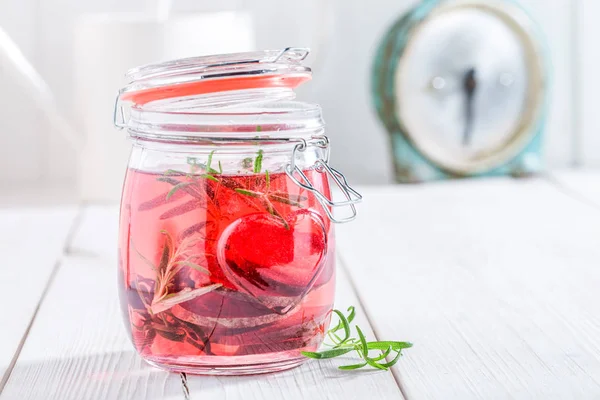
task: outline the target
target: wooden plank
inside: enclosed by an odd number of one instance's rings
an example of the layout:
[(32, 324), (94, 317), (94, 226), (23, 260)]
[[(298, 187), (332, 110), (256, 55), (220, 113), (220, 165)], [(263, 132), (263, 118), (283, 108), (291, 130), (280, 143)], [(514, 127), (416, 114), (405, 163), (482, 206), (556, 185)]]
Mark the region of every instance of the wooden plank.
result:
[(52, 399), (73, 400), (96, 399), (134, 399), (183, 398), (178, 376), (164, 373), (146, 366), (135, 354), (126, 337), (120, 313), (116, 288), (116, 273), (115, 266), (103, 260), (86, 257), (69, 257), (63, 262), (33, 325), (13, 371), (2, 393), (0, 399)]
[[(32, 327), (28, 338), (0, 400), (17, 399), (21, 400), (38, 399), (48, 400), (125, 399), (184, 399), (180, 376), (164, 372), (145, 365), (135, 353), (126, 336), (120, 314), (116, 289), (116, 262), (106, 259), (104, 251), (117, 241), (115, 236), (98, 229), (95, 235), (91, 234), (100, 219), (109, 218), (117, 219), (117, 214), (103, 213), (94, 208), (89, 208), (77, 237), (73, 240), (72, 249), (78, 249), (62, 265)], [(252, 377), (206, 377), (188, 376), (187, 381), (191, 399), (304, 399), (355, 399), (375, 397), (400, 400), (402, 396), (391, 372), (372, 372), (344, 373), (335, 368), (339, 361), (309, 362), (299, 368), (277, 374)], [(345, 276), (341, 271), (338, 280), (338, 306), (343, 309), (352, 304), (359, 305)], [(363, 312), (359, 309), (359, 324), (372, 334)], [(86, 249), (98, 248), (98, 257)]]
[(596, 169), (574, 169), (554, 172), (551, 173), (550, 180), (554, 183), (566, 194), (585, 203), (593, 206), (600, 207), (600, 170)]
[(2, 256), (2, 264), (0, 268), (0, 310), (2, 310), (2, 322), (0, 332), (0, 392), (11, 370), (13, 361), (18, 353), (33, 317), (55, 267), (64, 249), (68, 233), (73, 225), (77, 211), (76, 207), (39, 207), (35, 208), (12, 208), (0, 209), (0, 252)]
[(117, 240), (119, 217), (119, 206), (115, 205), (89, 205), (83, 208), (81, 221), (68, 250), (70, 254), (88, 255), (94, 257), (102, 257), (113, 263), (117, 262), (118, 246)]
[(597, 289), (600, 282), (599, 258), (600, 213), (570, 198), (543, 180), (519, 181), (498, 179), (459, 183), (363, 190), (365, 199), (357, 221), (338, 230), (339, 249), (353, 279), (377, 335), (388, 339), (412, 341), (415, 345), (393, 369), (406, 398), (467, 399), (539, 398), (550, 399), (569, 398), (588, 399), (600, 397), (600, 295)]

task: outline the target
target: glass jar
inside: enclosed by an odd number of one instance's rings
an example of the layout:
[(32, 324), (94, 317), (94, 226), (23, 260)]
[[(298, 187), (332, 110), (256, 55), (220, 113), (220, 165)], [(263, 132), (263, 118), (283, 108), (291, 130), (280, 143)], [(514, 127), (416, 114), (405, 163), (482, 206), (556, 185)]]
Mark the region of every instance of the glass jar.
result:
[[(150, 364), (172, 371), (206, 374), (250, 374), (288, 369), (305, 361), (300, 351), (315, 351), (321, 343), (330, 319), (334, 297), (335, 275), (335, 237), (332, 223), (353, 220), (360, 195), (350, 188), (341, 174), (328, 166), (329, 147), (319, 106), (294, 101), (294, 88), (311, 77), (310, 69), (301, 64), (308, 52), (304, 48), (195, 58), (136, 68), (128, 73), (130, 83), (120, 91), (115, 108), (115, 125), (128, 130), (133, 146), (122, 195), (119, 246), (119, 290), (125, 323), (137, 352)], [(347, 198), (340, 202), (332, 202), (329, 177)], [(332, 209), (347, 206), (346, 217), (336, 219)]]

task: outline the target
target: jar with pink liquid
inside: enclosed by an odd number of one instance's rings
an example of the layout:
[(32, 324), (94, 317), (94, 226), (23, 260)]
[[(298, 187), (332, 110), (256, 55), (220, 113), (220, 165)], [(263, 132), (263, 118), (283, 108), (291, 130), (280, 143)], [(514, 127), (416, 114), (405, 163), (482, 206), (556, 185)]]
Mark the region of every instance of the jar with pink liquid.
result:
[[(334, 224), (354, 219), (361, 196), (346, 183), (344, 176), (328, 165), (330, 146), (319, 105), (295, 101), (294, 88), (311, 79), (311, 70), (302, 63), (309, 51), (290, 48), (282, 50), (183, 59), (134, 69), (128, 73), (129, 83), (120, 91), (115, 108), (115, 125), (126, 129), (133, 142), (121, 203), (119, 250), (119, 291), (125, 324), (137, 352), (148, 363), (167, 370), (203, 374), (253, 374), (287, 369), (306, 361), (300, 352), (317, 350), (329, 324), (334, 299), (335, 281), (335, 247)], [(341, 200), (333, 202), (331, 186), (339, 188)]]

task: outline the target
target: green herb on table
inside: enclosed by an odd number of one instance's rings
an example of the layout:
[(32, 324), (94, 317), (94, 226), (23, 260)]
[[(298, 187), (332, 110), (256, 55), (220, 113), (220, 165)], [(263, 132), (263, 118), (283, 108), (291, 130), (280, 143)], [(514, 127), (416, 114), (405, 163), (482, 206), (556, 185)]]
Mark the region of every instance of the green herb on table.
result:
[[(355, 307), (348, 307), (348, 317), (338, 310), (332, 310), (339, 317), (339, 323), (327, 331), (327, 336), (333, 344), (324, 344), (328, 349), (317, 352), (301, 352), (304, 356), (315, 359), (326, 359), (338, 357), (351, 352), (356, 352), (361, 359), (360, 363), (341, 366), (338, 369), (347, 370), (352, 370), (370, 366), (377, 369), (383, 370), (387, 370), (392, 366), (397, 363), (401, 355), (402, 349), (411, 348), (412, 344), (408, 342), (388, 341), (367, 341), (361, 329), (357, 326), (355, 326), (358, 337), (352, 337), (351, 328), (350, 324), (354, 320), (355, 314)], [(369, 354), (371, 350), (381, 352), (372, 358)], [(395, 353), (390, 361), (385, 360), (393, 353)]]

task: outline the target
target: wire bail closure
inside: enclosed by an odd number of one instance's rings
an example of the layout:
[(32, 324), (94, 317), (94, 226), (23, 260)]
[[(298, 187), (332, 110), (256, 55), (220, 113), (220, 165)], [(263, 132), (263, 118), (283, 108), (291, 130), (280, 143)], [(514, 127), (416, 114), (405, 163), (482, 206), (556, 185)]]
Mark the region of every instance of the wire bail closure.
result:
[[(345, 176), (340, 172), (328, 165), (330, 152), (329, 149), (329, 139), (325, 136), (319, 136), (320, 141), (317, 145), (322, 148), (326, 149), (326, 156), (325, 160), (319, 158), (315, 163), (317, 169), (322, 170), (330, 176), (343, 193), (346, 199), (345, 201), (334, 201), (328, 198), (322, 193), (314, 187), (302, 170), (295, 163), (297, 153), (305, 151), (308, 145), (305, 139), (297, 139), (298, 143), (294, 146), (292, 153), (291, 162), (285, 167), (285, 171), (289, 178), (298, 186), (313, 193), (323, 208), (329, 219), (335, 223), (346, 223), (354, 220), (357, 214), (356, 205), (362, 201), (362, 196), (348, 184)], [(351, 215), (343, 218), (335, 218), (332, 208), (340, 207), (349, 206), (351, 210)], [(296, 178), (295, 173), (299, 175), (303, 181)]]
[(125, 116), (125, 110), (121, 102), (121, 91), (119, 91), (116, 98), (114, 107), (113, 116), (113, 120), (114, 126), (121, 130), (127, 127), (128, 122)]

